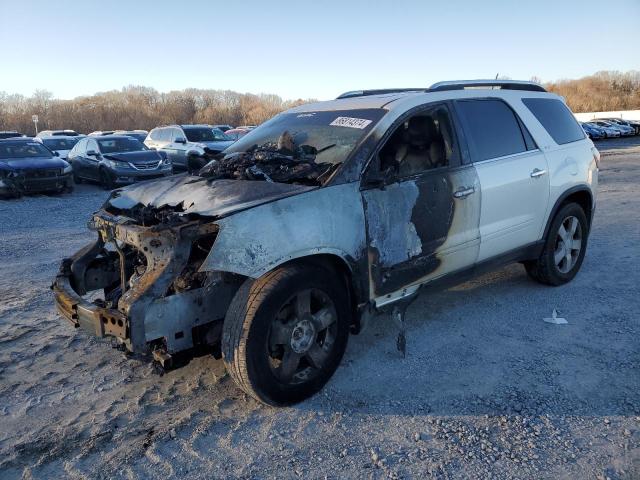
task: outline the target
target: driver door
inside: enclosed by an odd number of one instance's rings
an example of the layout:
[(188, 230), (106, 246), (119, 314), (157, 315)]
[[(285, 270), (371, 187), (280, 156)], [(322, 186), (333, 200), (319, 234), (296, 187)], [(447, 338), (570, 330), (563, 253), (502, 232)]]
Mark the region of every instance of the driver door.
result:
[(474, 167), (464, 163), (449, 107), (445, 103), (420, 107), (398, 121), (392, 126), (376, 156), (365, 173), (362, 192), (367, 228), (370, 287), (370, 298), (381, 299), (392, 296), (406, 287), (422, 284), (451, 272), (473, 266), (479, 252), (480, 186)]

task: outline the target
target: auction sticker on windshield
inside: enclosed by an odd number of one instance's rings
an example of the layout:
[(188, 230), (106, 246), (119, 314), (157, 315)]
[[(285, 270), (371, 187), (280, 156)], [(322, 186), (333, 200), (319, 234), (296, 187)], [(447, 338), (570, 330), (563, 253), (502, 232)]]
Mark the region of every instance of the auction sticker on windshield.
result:
[(365, 129), (368, 125), (372, 123), (372, 120), (364, 119), (349, 117), (338, 117), (329, 124), (332, 126), (338, 126), (352, 128), (361, 129)]

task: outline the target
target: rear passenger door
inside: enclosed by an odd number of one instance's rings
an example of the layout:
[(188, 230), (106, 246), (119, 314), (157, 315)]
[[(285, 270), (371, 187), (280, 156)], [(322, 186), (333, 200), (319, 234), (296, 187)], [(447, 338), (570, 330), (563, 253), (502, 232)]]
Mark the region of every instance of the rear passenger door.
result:
[(478, 262), (506, 253), (539, 240), (549, 198), (549, 177), (546, 157), (537, 146), (526, 128), (512, 108), (503, 99), (485, 98), (486, 99), (456, 100), (455, 106), (463, 127), (468, 143), (471, 157), (479, 179), (481, 189), (480, 236), (481, 240)]

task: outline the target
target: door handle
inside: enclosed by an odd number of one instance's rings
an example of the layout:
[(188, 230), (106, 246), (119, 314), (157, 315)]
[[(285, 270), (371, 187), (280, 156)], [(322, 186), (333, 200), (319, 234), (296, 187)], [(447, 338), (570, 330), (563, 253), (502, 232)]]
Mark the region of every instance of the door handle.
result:
[(456, 198), (463, 198), (468, 196), (474, 193), (476, 188), (472, 187), (464, 187), (454, 192), (453, 196)]
[(530, 173), (530, 177), (532, 178), (536, 178), (544, 175), (548, 172), (545, 170), (543, 170), (536, 168)]

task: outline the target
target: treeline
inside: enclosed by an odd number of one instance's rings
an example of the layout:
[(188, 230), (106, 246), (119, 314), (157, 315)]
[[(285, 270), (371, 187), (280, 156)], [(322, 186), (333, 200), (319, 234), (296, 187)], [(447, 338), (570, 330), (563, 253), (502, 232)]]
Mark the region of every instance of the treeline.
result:
[(561, 80), (544, 84), (548, 90), (564, 97), (570, 107), (575, 113), (587, 112), (627, 110), (635, 110), (640, 109), (640, 72), (636, 71), (625, 72), (609, 71), (602, 71), (589, 76), (574, 80)]
[[(304, 100), (286, 101), (276, 95), (264, 94), (243, 94), (227, 90), (209, 90), (191, 89), (161, 93), (152, 88), (137, 86), (130, 86), (122, 89), (66, 100), (54, 99), (51, 93), (45, 90), (38, 90), (30, 97), (0, 92), (0, 130), (16, 130), (26, 133), (34, 133), (32, 115), (39, 115), (39, 130), (69, 128), (85, 133), (96, 130), (117, 129), (150, 129), (161, 124), (186, 123), (230, 124), (234, 125), (259, 124), (283, 110), (305, 102)], [(640, 71), (625, 72), (604, 71), (576, 80), (562, 80), (544, 84), (547, 89), (565, 97), (574, 112), (581, 112), (640, 109)]]
[(136, 86), (128, 86), (119, 91), (104, 92), (68, 100), (54, 99), (51, 93), (45, 90), (38, 90), (30, 97), (0, 92), (0, 130), (16, 130), (32, 135), (34, 131), (32, 115), (38, 115), (38, 130), (70, 128), (85, 134), (95, 130), (120, 129), (150, 129), (163, 124), (187, 124), (194, 123), (243, 125), (260, 123), (288, 108), (306, 102), (302, 100), (286, 101), (276, 95), (264, 94), (243, 94), (227, 90), (209, 90), (191, 89), (161, 93), (152, 88)]

